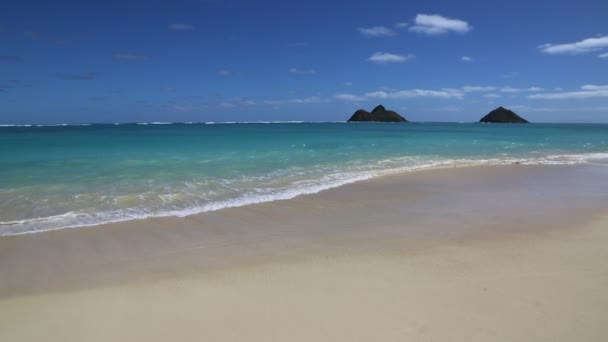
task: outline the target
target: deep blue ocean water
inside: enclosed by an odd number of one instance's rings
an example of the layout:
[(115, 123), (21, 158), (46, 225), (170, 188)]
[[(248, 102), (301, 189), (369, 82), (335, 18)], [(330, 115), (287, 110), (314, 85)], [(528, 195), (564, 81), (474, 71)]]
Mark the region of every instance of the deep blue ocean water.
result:
[(156, 216), (178, 216), (259, 202), (290, 198), (387, 173), (457, 165), (526, 163), (559, 164), (587, 163), (608, 159), (608, 125), (592, 124), (531, 124), (527, 125), (454, 123), (271, 123), (201, 124), (105, 124), (50, 126), (0, 126), (0, 236)]

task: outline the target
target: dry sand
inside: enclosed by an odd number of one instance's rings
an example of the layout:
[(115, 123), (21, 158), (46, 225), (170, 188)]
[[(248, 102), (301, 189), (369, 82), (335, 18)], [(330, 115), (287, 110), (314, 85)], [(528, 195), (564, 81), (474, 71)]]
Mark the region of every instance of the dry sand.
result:
[(4, 238), (0, 238), (0, 341), (428, 341), (605, 341), (608, 336), (608, 180), (605, 167), (527, 167), (519, 166), (442, 170), (386, 177), (291, 200), (218, 211), (181, 219), (159, 219)]

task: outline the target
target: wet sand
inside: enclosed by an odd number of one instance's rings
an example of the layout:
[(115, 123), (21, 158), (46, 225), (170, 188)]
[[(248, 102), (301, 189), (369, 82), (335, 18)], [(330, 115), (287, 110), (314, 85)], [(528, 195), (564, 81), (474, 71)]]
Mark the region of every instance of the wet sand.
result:
[(183, 218), (163, 218), (0, 238), (0, 340), (102, 341), (113, 340), (159, 341), (164, 340), (265, 341), (356, 340), (557, 341), (602, 341), (608, 334), (608, 221), (608, 169), (604, 166), (523, 166), (519, 165), (436, 170), (383, 177), (289, 200), (222, 210)]

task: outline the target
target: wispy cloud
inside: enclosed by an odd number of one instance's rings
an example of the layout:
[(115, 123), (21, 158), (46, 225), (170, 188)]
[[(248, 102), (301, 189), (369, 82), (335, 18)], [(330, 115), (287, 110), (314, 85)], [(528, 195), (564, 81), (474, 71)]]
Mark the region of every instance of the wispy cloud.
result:
[(608, 85), (582, 85), (579, 91), (565, 92), (550, 93), (534, 94), (528, 96), (529, 99), (561, 100), (564, 99), (578, 99), (597, 98), (601, 98), (608, 97)]
[(492, 99), (501, 98), (503, 97), (503, 95), (494, 93), (489, 93), (491, 94), (486, 94), (482, 95), (483, 97)]
[(170, 24), (168, 25), (168, 29), (172, 31), (185, 31), (194, 30), (194, 26), (187, 24), (181, 24), (178, 23), (174, 24)]
[(344, 101), (353, 102), (357, 102), (366, 100), (366, 98), (367, 97), (358, 95), (352, 94), (338, 94), (334, 95), (334, 97), (335, 99)]
[(437, 90), (415, 89), (410, 90), (386, 91), (369, 92), (364, 95), (369, 98), (382, 99), (396, 99), (419, 98), (431, 98), (454, 99), (462, 99), (464, 96), (462, 92), (453, 91), (447, 90)]
[(585, 85), (581, 86), (582, 91), (583, 90), (608, 90), (608, 85)]
[(231, 102), (223, 101), (224, 102), (219, 102), (216, 106), (219, 108), (233, 108), (237, 106), (237, 105)]
[(540, 51), (547, 54), (576, 54), (587, 53), (596, 51), (601, 50), (608, 47), (608, 36), (602, 36), (604, 37), (593, 38), (589, 38), (576, 42), (572, 43), (560, 44), (544, 44), (539, 46)]
[(288, 70), (289, 73), (296, 74), (316, 74), (316, 70), (314, 69), (306, 69), (292, 68)]
[(466, 21), (444, 17), (440, 15), (419, 14), (414, 18), (415, 25), (409, 28), (409, 31), (413, 32), (422, 33), (429, 35), (436, 35), (448, 33), (450, 32), (463, 33), (469, 32), (472, 28)]
[(23, 88), (28, 88), (32, 86), (30, 83), (19, 81), (21, 80), (10, 79), (12, 80), (8, 80), (5, 84), (0, 84), (0, 91), (4, 92), (12, 89)]
[(21, 59), (20, 57), (13, 55), (0, 55), (0, 62), (13, 62), (20, 61)]
[(310, 97), (302, 98), (298, 98), (278, 100), (265, 100), (264, 103), (267, 104), (271, 105), (292, 104), (307, 104), (322, 103), (329, 102), (329, 99), (324, 98), (317, 96), (312, 96)]
[(61, 80), (74, 81), (78, 81), (93, 80), (96, 78), (96, 74), (91, 72), (84, 72), (82, 73), (65, 73), (57, 74), (56, 77)]
[(375, 27), (365, 28), (362, 27), (358, 29), (361, 34), (366, 37), (387, 37), (396, 35), (396, 33), (391, 29), (387, 27), (383, 26), (373, 26)]
[(219, 70), (218, 73), (220, 76), (224, 76), (225, 77), (233, 75), (233, 71), (229, 70)]
[(112, 55), (114, 59), (123, 60), (137, 61), (138, 60), (144, 60), (148, 59), (148, 57), (143, 55), (139, 55), (124, 53), (117, 53)]
[(598, 56), (599, 58), (608, 59), (608, 53), (602, 53), (604, 54), (599, 54)]
[(172, 93), (176, 91), (176, 88), (172, 87), (165, 87), (161, 88), (161, 91), (169, 93)]
[(473, 60), (473, 58), (466, 56), (462, 56), (460, 59), (461, 61), (466, 62), (472, 62)]
[(346, 86), (351, 86), (354, 84), (351, 82), (344, 82), (343, 85)]
[[(413, 89), (403, 90), (388, 88), (381, 88), (380, 90), (366, 93), (361, 95), (345, 93), (333, 95), (333, 98), (337, 100), (348, 101), (362, 101), (370, 99), (398, 99), (421, 98), (454, 99), (463, 99), (468, 93), (496, 91), (498, 87), (492, 86), (470, 86), (470, 85), (457, 88), (443, 88), (438, 90), (428, 89)], [(498, 95), (496, 96), (485, 96), (491, 98), (501, 97)]]
[(459, 88), (443, 88), (442, 90), (446, 91), (455, 92), (465, 93), (480, 92), (487, 92), (496, 90), (497, 88), (493, 86), (472, 86), (466, 85), (468, 86), (463, 86)]
[(403, 55), (388, 53), (380, 52), (376, 52), (366, 60), (377, 64), (396, 63), (405, 62), (415, 58), (415, 55), (411, 54)]
[(8, 82), (11, 84), (0, 84), (0, 91), (4, 92), (5, 91), (10, 90), (8, 89), (13, 89), (17, 87), (17, 83), (10, 83), (10, 81)]
[(409, 26), (409, 23), (407, 22), (399, 22), (394, 25), (395, 28), (401, 28), (399, 29), (405, 28)]
[(545, 89), (538, 87), (519, 88), (509, 87), (511, 86), (507, 86), (500, 89), (500, 91), (504, 93), (510, 93), (529, 92), (537, 92), (542, 91)]
[(492, 91), (496, 90), (496, 87), (492, 86), (464, 86), (460, 88), (463, 92), (483, 92)]
[(243, 97), (232, 97), (230, 98), (222, 99), (217, 101), (201, 103), (194, 103), (196, 104), (188, 103), (175, 104), (171, 107), (175, 110), (182, 111), (196, 111), (212, 109), (227, 109), (247, 107), (254, 106), (258, 103), (250, 99)]
[(513, 78), (517, 78), (520, 74), (519, 72), (511, 72), (501, 75), (502, 78), (505, 78), (509, 79)]

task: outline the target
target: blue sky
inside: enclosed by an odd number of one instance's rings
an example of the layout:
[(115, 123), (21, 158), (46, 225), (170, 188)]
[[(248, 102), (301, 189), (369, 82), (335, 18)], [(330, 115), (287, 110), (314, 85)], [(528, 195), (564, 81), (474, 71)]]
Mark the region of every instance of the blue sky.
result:
[(31, 123), (126, 122), (157, 121), (250, 121), (273, 120), (344, 121), (358, 108), (370, 109), (381, 103), (414, 121), (475, 121), (500, 104), (535, 122), (608, 122), (608, 1), (332, 1), (255, 1), (233, 0), (121, 1), (21, 1), (6, 1), (0, 14), (0, 124)]

